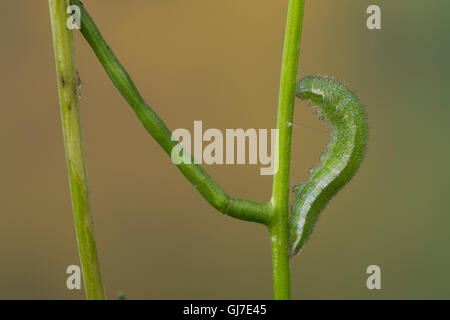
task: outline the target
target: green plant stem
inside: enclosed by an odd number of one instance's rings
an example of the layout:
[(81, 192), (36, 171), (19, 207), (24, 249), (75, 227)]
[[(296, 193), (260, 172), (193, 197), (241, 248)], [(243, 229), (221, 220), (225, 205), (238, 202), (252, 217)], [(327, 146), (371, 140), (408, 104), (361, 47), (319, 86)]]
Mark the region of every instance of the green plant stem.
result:
[(76, 73), (73, 45), (73, 32), (66, 27), (68, 0), (49, 0), (50, 13), (55, 55), (60, 105), (64, 140), (69, 177), (74, 218), (79, 252), (82, 268), (86, 294), (88, 299), (105, 299), (94, 234), (93, 221), (90, 206), (88, 184), (79, 106), (79, 100), (77, 89), (78, 77)]
[[(176, 141), (172, 141), (172, 134), (162, 120), (144, 100), (137, 89), (127, 72), (118, 60), (106, 42), (92, 19), (79, 0), (71, 0), (71, 4), (79, 6), (81, 10), (81, 33), (89, 44), (106, 71), (111, 80), (122, 95), (132, 108), (143, 125), (148, 132), (170, 157), (172, 149), (179, 143)], [(271, 220), (271, 211), (268, 205), (258, 203), (242, 199), (232, 199), (225, 192), (212, 178), (200, 164), (194, 164), (193, 157), (190, 165), (183, 163), (176, 166), (205, 199), (215, 208), (219, 211), (230, 216), (243, 220), (261, 223), (265, 225), (269, 225)]]
[[(290, 0), (289, 4), (282, 64), (277, 125), (279, 132), (279, 140), (276, 160), (279, 168), (274, 177), (272, 198), (269, 204), (261, 204), (242, 199), (231, 199), (199, 164), (181, 164), (177, 166), (184, 175), (211, 205), (219, 211), (239, 219), (261, 223), (269, 227), (272, 248), (273, 264), (274, 299), (290, 299), (290, 277), (288, 247), (289, 189), (289, 183), (291, 140), (292, 131), (289, 124), (292, 123), (294, 101), (302, 26), (305, 0)], [(108, 75), (121, 94), (133, 109), (145, 128), (165, 151), (169, 155), (178, 142), (172, 141), (170, 131), (158, 116), (143, 99), (126, 71), (117, 59), (97, 28), (95, 24), (79, 0), (70, 0), (71, 4), (79, 6), (81, 10), (81, 32), (102, 64)]]
[(290, 163), (292, 129), (291, 125), (293, 117), (293, 113), (296, 81), (297, 77), (303, 17), (305, 0), (290, 0), (289, 2), (284, 45), (282, 62), (278, 109), (277, 126), (279, 133), (278, 151), (277, 152), (278, 170), (273, 179), (272, 203), (273, 219), (269, 229), (271, 237), (273, 273), (273, 287), (275, 299), (290, 299), (290, 270), (288, 249), (289, 205), (289, 185)]

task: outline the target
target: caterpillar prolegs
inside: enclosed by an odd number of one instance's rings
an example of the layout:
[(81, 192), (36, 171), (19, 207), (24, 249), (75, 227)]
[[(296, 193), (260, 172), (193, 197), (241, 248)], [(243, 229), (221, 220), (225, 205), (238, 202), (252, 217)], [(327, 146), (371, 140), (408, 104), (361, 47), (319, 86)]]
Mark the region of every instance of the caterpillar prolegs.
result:
[(347, 183), (351, 180), (359, 167), (364, 156), (368, 134), (366, 113), (357, 97), (342, 84), (329, 78), (314, 76), (308, 76), (301, 79), (296, 88), (296, 96), (303, 100), (311, 100), (312, 105), (316, 107), (319, 117), (333, 126), (331, 139), (327, 146), (327, 151), (320, 156), (320, 165), (311, 169), (309, 181), (293, 187), (296, 199), (291, 208), (291, 214), (289, 223), (290, 251), (291, 256), (298, 254), (309, 237), (320, 212), (334, 195)]

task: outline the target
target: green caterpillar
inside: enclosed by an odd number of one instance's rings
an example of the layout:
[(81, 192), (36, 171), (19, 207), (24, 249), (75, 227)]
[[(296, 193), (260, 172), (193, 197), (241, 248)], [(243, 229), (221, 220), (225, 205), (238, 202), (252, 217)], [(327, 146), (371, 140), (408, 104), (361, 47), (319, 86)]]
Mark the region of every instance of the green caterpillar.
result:
[(364, 156), (368, 134), (366, 113), (357, 97), (342, 84), (329, 78), (314, 76), (308, 76), (301, 79), (296, 88), (296, 96), (303, 100), (311, 100), (311, 104), (317, 107), (317, 112), (322, 120), (330, 123), (333, 127), (331, 140), (327, 146), (327, 151), (320, 156), (321, 165), (310, 169), (310, 177), (307, 182), (295, 186), (294, 191), (296, 199), (291, 208), (291, 214), (289, 224), (289, 250), (291, 256), (298, 254), (309, 237), (319, 214), (333, 196), (347, 183), (351, 180), (359, 167)]

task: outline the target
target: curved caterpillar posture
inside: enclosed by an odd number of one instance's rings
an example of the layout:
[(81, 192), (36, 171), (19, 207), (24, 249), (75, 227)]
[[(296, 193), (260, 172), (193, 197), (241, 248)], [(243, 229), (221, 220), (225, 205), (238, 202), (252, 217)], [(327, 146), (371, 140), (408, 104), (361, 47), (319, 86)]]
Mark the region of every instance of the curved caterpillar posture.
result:
[(327, 151), (320, 156), (321, 165), (310, 169), (310, 177), (307, 182), (295, 186), (294, 191), (296, 199), (291, 208), (289, 231), (290, 241), (290, 256), (298, 254), (309, 237), (320, 212), (334, 195), (353, 177), (360, 165), (364, 156), (368, 132), (366, 114), (357, 97), (341, 83), (328, 78), (308, 76), (298, 82), (295, 95), (302, 100), (311, 100), (312, 105), (318, 107), (317, 112), (322, 120), (331, 123), (333, 127), (331, 140), (327, 146)]

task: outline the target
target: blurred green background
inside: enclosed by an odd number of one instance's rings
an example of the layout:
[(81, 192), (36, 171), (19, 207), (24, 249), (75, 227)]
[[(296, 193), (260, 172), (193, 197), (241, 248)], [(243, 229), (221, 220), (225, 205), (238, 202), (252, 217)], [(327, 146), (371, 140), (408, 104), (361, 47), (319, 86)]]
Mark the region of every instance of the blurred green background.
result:
[[(446, 196), (450, 186), (449, 116), (450, 1), (409, 1), (315, 0), (306, 3), (299, 76), (325, 73), (345, 82), (361, 99), (369, 115), (370, 137), (366, 159), (355, 179), (326, 207), (304, 252), (292, 260), (292, 290), (294, 299), (382, 299), (450, 298), (450, 200)], [(211, 208), (177, 170), (139, 123), (133, 112), (117, 92), (80, 34), (75, 33), (78, 70), (84, 82), (82, 108), (97, 241), (108, 298), (123, 290), (129, 299), (271, 299), (272, 295), (270, 246), (268, 234), (264, 227), (226, 217)], [(274, 128), (287, 0), (189, 0), (87, 0), (83, 2), (146, 99), (171, 128), (193, 128), (193, 120), (202, 120), (204, 128)], [(69, 194), (57, 96), (56, 79), (47, 1), (23, 0), (2, 0), (0, 15), (1, 98), (0, 119), (0, 213), (0, 298), (81, 299), (84, 292), (66, 290), (66, 266), (79, 264)], [(206, 168), (230, 195), (263, 202), (270, 199), (272, 176), (259, 176), (259, 166), (215, 166)], [(315, 165), (329, 138), (328, 134), (300, 125), (294, 128), (291, 185), (306, 180), (309, 168)], [(330, 131), (298, 100), (294, 122)], [(382, 9), (382, 30), (370, 31), (366, 28), (366, 7), (376, 2)], [(366, 289), (366, 267), (374, 263), (382, 267), (382, 291)]]

